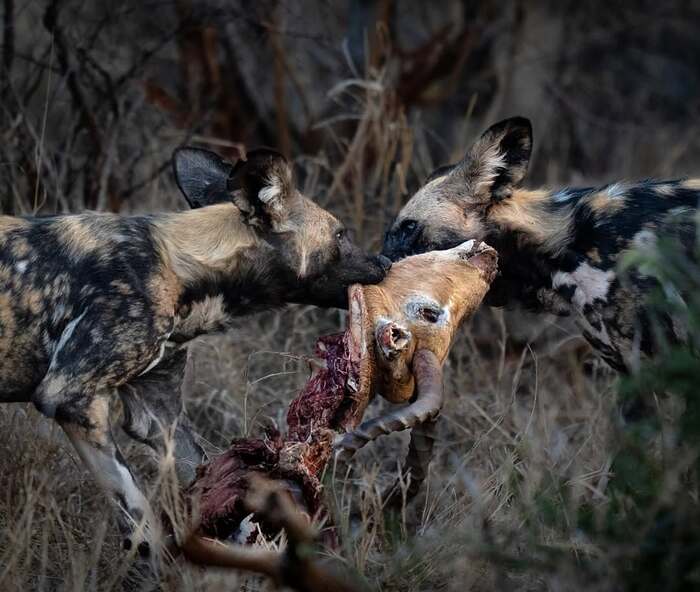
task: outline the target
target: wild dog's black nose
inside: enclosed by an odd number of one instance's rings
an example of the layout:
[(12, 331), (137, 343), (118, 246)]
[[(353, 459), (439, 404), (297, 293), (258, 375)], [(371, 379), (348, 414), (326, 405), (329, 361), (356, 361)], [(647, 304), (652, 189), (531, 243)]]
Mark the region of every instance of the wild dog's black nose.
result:
[(398, 240), (397, 237), (390, 233), (386, 234), (383, 246), (381, 251), (381, 255), (388, 258), (394, 262), (399, 260), (405, 257), (409, 254), (407, 245)]
[(389, 271), (392, 265), (392, 260), (382, 254), (381, 254), (377, 256), (377, 261), (380, 266), (385, 273)]

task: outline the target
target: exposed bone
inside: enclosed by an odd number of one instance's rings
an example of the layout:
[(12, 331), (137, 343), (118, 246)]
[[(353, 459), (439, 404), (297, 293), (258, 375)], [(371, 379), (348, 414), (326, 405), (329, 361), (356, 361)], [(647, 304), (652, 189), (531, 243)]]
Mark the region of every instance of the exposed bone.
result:
[(355, 430), (339, 438), (336, 444), (337, 454), (341, 459), (348, 458), (369, 442), (382, 436), (414, 427), (436, 419), (439, 414), (443, 404), (442, 372), (441, 365), (437, 357), (431, 351), (422, 349), (416, 352), (413, 359), (413, 372), (417, 385), (417, 393), (416, 400), (407, 406), (391, 412), (383, 416), (364, 422)]

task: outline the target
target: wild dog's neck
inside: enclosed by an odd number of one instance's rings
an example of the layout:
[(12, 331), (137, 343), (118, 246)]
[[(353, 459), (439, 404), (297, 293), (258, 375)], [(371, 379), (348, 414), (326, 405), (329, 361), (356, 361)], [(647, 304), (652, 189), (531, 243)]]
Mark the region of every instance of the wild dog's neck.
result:
[(164, 215), (155, 219), (154, 223), (163, 251), (163, 258), (177, 277), (181, 286), (178, 315), (191, 314), (193, 310), (205, 303), (208, 308), (207, 313), (211, 316), (215, 308), (217, 317), (232, 317), (283, 304), (282, 287), (287, 274), (273, 248), (255, 235), (253, 231), (241, 221), (237, 208), (232, 204), (219, 204), (196, 210)]
[(529, 246), (541, 253), (554, 258), (561, 256), (568, 246), (571, 239), (574, 209), (570, 202), (555, 202), (552, 192), (545, 190), (528, 190), (518, 189), (509, 197), (491, 207), (487, 216), (489, 224), (493, 227), (495, 235), (516, 237), (523, 246)]
[(193, 210), (158, 216), (154, 218), (154, 224), (163, 252), (164, 257), (183, 284), (188, 284), (217, 272), (222, 272), (236, 266), (238, 260), (246, 249), (257, 246), (259, 242), (253, 231), (242, 222), (238, 209), (230, 202)]
[(516, 190), (510, 197), (491, 207), (488, 216), (489, 231), (485, 240), (499, 251), (499, 274), (486, 298), (489, 304), (498, 306), (507, 304), (516, 300), (530, 310), (550, 312), (556, 314), (566, 314), (570, 312), (552, 292), (552, 273), (568, 265), (568, 260), (571, 256), (569, 249), (573, 236), (573, 225), (574, 209), (572, 204), (555, 202), (552, 192), (541, 190)]

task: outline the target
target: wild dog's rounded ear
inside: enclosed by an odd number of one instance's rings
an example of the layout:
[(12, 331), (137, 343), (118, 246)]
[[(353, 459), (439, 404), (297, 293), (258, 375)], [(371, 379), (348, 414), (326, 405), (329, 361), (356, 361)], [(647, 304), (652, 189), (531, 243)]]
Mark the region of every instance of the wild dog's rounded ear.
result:
[(241, 212), (245, 223), (262, 228), (272, 228), (284, 221), (287, 215), (287, 199), (294, 190), (291, 167), (283, 155), (267, 147), (248, 152), (246, 161), (239, 161), (234, 168), (229, 185), (229, 190), (233, 190), (232, 199)]
[(462, 169), (477, 193), (489, 192), (491, 200), (500, 200), (510, 196), (514, 188), (521, 183), (527, 171), (532, 149), (532, 127), (530, 121), (523, 117), (513, 117), (496, 123), (486, 130), (468, 153), (462, 163)]
[(213, 152), (207, 150), (190, 147), (182, 147), (175, 150), (172, 160), (176, 182), (186, 199), (190, 207), (194, 209), (222, 202), (230, 201), (227, 184), (230, 175), (234, 168), (232, 164)]

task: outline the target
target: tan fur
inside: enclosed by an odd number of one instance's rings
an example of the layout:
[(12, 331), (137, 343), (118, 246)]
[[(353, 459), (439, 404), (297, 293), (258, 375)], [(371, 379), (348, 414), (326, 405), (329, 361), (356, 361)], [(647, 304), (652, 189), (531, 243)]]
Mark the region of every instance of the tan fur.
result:
[(20, 304), (23, 309), (35, 316), (37, 316), (42, 312), (44, 300), (40, 290), (27, 289), (22, 291), (20, 300)]
[(209, 332), (218, 330), (224, 325), (228, 316), (225, 310), (223, 296), (218, 296), (208, 297), (203, 300), (195, 302), (186, 309), (180, 311), (181, 316), (176, 319), (175, 331), (177, 335), (188, 336), (195, 335), (204, 332)]
[(30, 251), (29, 245), (25, 239), (19, 236), (12, 236), (9, 247), (2, 244), (12, 231), (20, 230), (29, 226), (29, 222), (21, 218), (0, 215), (0, 248), (11, 248), (14, 257), (21, 259), (27, 256)]
[(298, 203), (294, 209), (294, 213), (289, 222), (290, 231), (296, 232), (300, 263), (298, 275), (301, 279), (306, 276), (310, 255), (315, 252), (322, 251), (328, 246), (330, 237), (333, 237), (335, 230), (340, 227), (339, 221), (328, 212), (304, 196), (298, 195)]
[(231, 271), (235, 269), (236, 258), (246, 249), (256, 246), (259, 242), (253, 231), (242, 222), (239, 211), (233, 203), (223, 203), (199, 209), (164, 215), (154, 218), (155, 236), (159, 244), (162, 258), (170, 267), (182, 282), (195, 281), (205, 278), (213, 272)]
[(592, 249), (586, 253), (587, 258), (591, 260), (594, 263), (600, 264), (602, 260), (598, 249), (599, 248), (594, 248)]
[(68, 251), (76, 255), (83, 253), (88, 253), (94, 251), (104, 244), (102, 237), (96, 235), (93, 228), (91, 228), (81, 216), (67, 216), (57, 220), (56, 225), (60, 242), (66, 247)]
[(685, 188), (697, 191), (700, 191), (700, 178), (691, 178), (693, 179), (688, 179), (684, 181), (683, 181), (681, 185)]
[(12, 240), (11, 247), (14, 258), (21, 259), (27, 257), (31, 253), (31, 249), (29, 244), (26, 239), (20, 237), (16, 237)]
[(179, 299), (183, 291), (183, 287), (182, 283), (173, 270), (169, 267), (165, 266), (149, 280), (149, 288), (155, 307), (156, 314), (165, 318), (172, 317), (175, 313)]
[(511, 197), (497, 204), (490, 210), (488, 220), (506, 229), (519, 231), (532, 238), (533, 242), (543, 246), (554, 254), (563, 249), (570, 234), (570, 227), (573, 222), (571, 210), (563, 209), (558, 215), (548, 211), (544, 207), (550, 196), (549, 191), (541, 190), (532, 191), (521, 189), (514, 191)]
[(12, 303), (8, 294), (0, 293), (0, 326), (2, 330), (0, 333), (0, 355), (4, 356), (8, 355), (15, 336), (16, 324), (15, 316), (13, 313)]
[(624, 196), (612, 197), (605, 191), (601, 191), (585, 197), (585, 201), (589, 206), (593, 212), (599, 213), (604, 215), (614, 213), (624, 209), (626, 202)]
[(11, 216), (0, 215), (0, 233), (7, 232), (17, 229), (27, 227), (29, 226), (29, 222), (24, 219)]
[(74, 427), (75, 430), (82, 430), (83, 437), (96, 446), (102, 448), (107, 446), (111, 440), (109, 436), (110, 425), (109, 424), (109, 399), (103, 392), (102, 396), (96, 397), (92, 405), (88, 407), (86, 414), (89, 424), (89, 428)]

